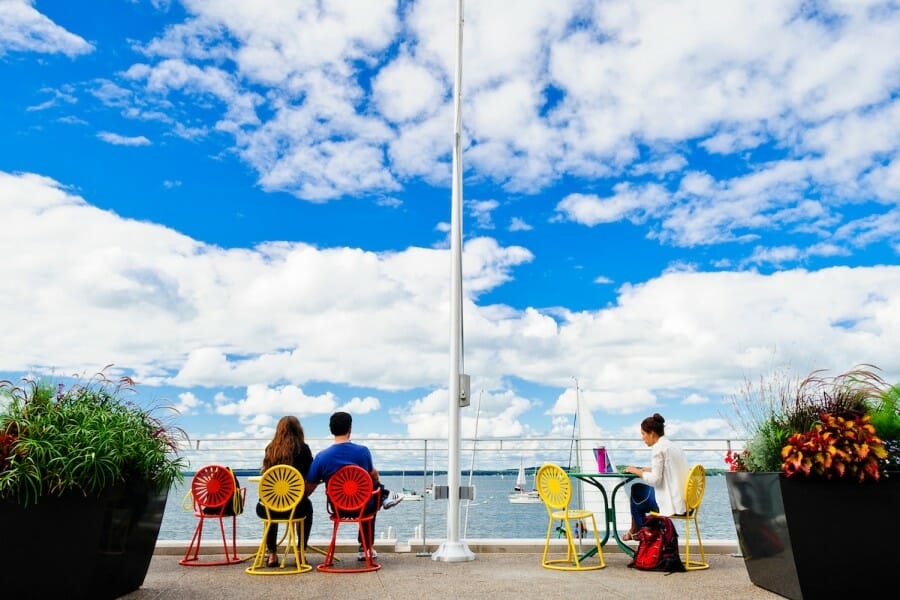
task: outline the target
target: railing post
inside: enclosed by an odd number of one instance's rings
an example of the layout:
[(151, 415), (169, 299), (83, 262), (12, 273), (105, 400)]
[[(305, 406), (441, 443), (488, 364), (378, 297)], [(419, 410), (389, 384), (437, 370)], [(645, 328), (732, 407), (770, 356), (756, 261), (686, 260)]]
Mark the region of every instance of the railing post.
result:
[(422, 549), (415, 555), (421, 557), (427, 557), (432, 555), (428, 550), (426, 542), (426, 536), (427, 528), (426, 521), (427, 511), (426, 511), (428, 499), (426, 490), (427, 486), (427, 472), (428, 440), (424, 438), (423, 463), (423, 494), (422, 503), (423, 507), (422, 516)]

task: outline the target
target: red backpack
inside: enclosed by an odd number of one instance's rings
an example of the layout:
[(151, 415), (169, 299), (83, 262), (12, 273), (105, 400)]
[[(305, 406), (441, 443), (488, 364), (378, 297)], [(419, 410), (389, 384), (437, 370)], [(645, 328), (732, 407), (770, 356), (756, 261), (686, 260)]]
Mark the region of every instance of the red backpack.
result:
[(684, 572), (685, 568), (679, 554), (677, 532), (672, 521), (667, 517), (659, 515), (650, 515), (638, 533), (639, 545), (633, 561), (627, 566), (641, 570), (675, 572)]

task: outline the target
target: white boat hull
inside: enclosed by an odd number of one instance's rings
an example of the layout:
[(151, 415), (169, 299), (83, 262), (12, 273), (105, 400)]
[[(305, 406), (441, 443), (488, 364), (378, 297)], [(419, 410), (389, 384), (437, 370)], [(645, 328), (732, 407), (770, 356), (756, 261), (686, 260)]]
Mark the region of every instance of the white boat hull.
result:
[(517, 494), (512, 494), (508, 497), (509, 503), (516, 504), (532, 504), (541, 503), (540, 495), (536, 492), (524, 492)]

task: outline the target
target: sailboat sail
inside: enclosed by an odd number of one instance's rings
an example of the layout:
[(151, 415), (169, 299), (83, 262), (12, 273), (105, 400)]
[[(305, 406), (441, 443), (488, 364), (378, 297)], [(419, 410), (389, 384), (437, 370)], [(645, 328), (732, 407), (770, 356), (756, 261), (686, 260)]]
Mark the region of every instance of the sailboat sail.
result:
[[(583, 405), (576, 381), (576, 420), (578, 433), (577, 442), (577, 453), (578, 463), (577, 470), (585, 472), (597, 472), (598, 468), (594, 447), (603, 438), (599, 427), (596, 423), (590, 410)], [(622, 534), (630, 529), (631, 520), (627, 489), (617, 492), (615, 510), (617, 531)], [(582, 508), (603, 515), (605, 507), (601, 491), (589, 485), (581, 485), (581, 492)], [(616, 478), (604, 479), (604, 486), (609, 497), (614, 486), (622, 480)], [(616, 469), (610, 457), (611, 468)]]
[(524, 466), (523, 464), (520, 464), (515, 486), (515, 491), (524, 491), (527, 482), (526, 477)]

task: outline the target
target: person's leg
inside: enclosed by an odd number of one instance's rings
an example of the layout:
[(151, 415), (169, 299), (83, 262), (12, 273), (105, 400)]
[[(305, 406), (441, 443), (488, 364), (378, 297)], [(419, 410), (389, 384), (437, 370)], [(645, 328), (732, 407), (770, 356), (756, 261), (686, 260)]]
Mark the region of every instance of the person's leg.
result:
[[(266, 547), (267, 551), (266, 566), (272, 567), (278, 563), (277, 549), (278, 531), (278, 525), (273, 523), (266, 533)], [(268, 517), (266, 509), (261, 503), (257, 503), (256, 510), (257, 516), (263, 519), (267, 519)], [(272, 518), (279, 518), (280, 513), (271, 512)]]
[[(378, 505), (381, 501), (381, 494), (372, 497), (367, 504), (364, 510), (364, 515), (373, 515), (371, 520), (361, 524), (361, 530), (358, 536), (358, 542), (360, 549), (360, 553), (366, 547), (373, 551), (375, 522), (375, 514), (377, 513)], [(366, 544), (363, 543), (363, 533), (366, 539)]]
[(379, 483), (377, 484), (379, 491), (378, 498), (383, 509), (387, 510), (395, 506), (402, 501), (403, 497), (401, 494), (395, 492), (393, 493), (389, 490), (385, 488), (383, 484)]
[(304, 498), (301, 501), (296, 510), (297, 510), (296, 515), (305, 518), (303, 537), (302, 541), (304, 550), (308, 546), (308, 542), (313, 524), (313, 509), (312, 504), (309, 498)]
[(629, 533), (633, 536), (638, 532), (643, 525), (647, 514), (652, 511), (658, 511), (654, 490), (652, 486), (641, 483), (634, 483), (631, 488), (630, 505), (632, 520), (632, 527)]

